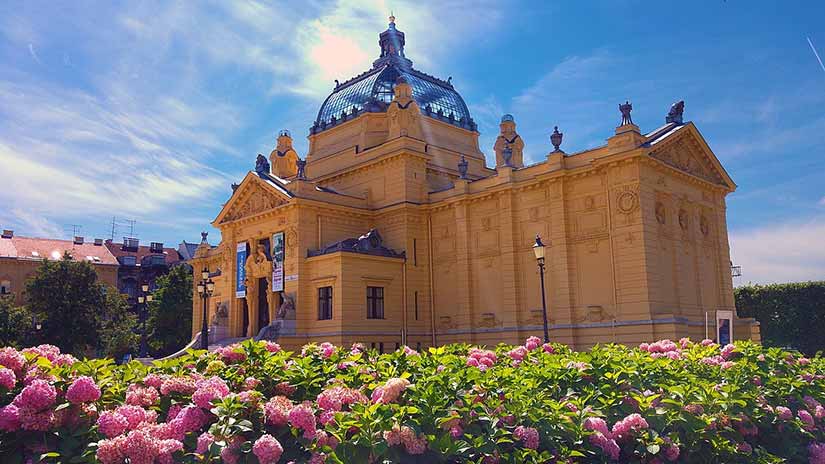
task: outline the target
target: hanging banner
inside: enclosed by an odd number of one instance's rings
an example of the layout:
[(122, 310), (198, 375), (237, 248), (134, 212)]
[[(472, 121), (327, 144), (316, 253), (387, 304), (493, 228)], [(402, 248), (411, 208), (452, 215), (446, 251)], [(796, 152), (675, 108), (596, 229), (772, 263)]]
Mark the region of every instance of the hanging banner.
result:
[(246, 279), (246, 272), (245, 265), (247, 257), (247, 246), (246, 242), (241, 242), (237, 244), (236, 253), (236, 290), (235, 292), (236, 298), (244, 298), (246, 295), (246, 287), (245, 283)]
[(272, 260), (273, 264), (272, 283), (272, 292), (279, 292), (284, 290), (284, 271), (285, 247), (285, 239), (284, 232), (278, 232), (272, 235)]
[(732, 342), (733, 338), (733, 329), (732, 325), (733, 321), (733, 311), (727, 310), (716, 310), (717, 334), (717, 342), (723, 346)]

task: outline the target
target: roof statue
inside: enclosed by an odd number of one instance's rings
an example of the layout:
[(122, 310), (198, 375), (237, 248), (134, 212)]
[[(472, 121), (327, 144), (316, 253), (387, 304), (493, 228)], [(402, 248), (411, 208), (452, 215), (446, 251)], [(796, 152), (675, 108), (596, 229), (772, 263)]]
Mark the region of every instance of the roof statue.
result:
[(297, 164), (298, 154), (293, 148), (291, 135), (288, 130), (281, 130), (278, 135), (276, 148), (270, 154), (269, 158), (272, 166), (272, 173), (276, 176), (282, 178), (289, 178), (297, 175)]
[(633, 124), (631, 116), (631, 112), (633, 108), (631, 103), (627, 100), (625, 104), (620, 104), (619, 107), (622, 116), (622, 120), (621, 125)]
[(414, 68), (412, 61), (405, 56), (405, 34), (396, 28), (394, 16), (390, 16), (389, 28), (379, 35), (380, 56), (373, 63), (372, 68), (351, 79), (336, 84), (335, 88), (322, 105), (309, 133), (316, 134), (368, 112), (385, 112), (395, 95), (394, 89), (399, 77), (403, 78), (412, 88), (412, 97), (417, 103), (422, 114), (471, 131), (477, 131), (477, 126), (471, 117), (469, 110), (463, 99), (455, 90), (450, 82), (424, 73)]
[(554, 147), (554, 153), (560, 152), (563, 153), (563, 152), (560, 148), (563, 138), (563, 133), (558, 131), (558, 126), (554, 126), (554, 132), (550, 135), (551, 143)]
[(458, 169), (460, 176), (461, 179), (468, 179), (468, 163), (466, 160), (464, 155), (462, 155), (460, 160), (458, 164)]
[(262, 154), (258, 154), (256, 160), (255, 172), (259, 174), (269, 174), (270, 168), (269, 162), (267, 160)]
[(516, 125), (514, 118), (511, 114), (505, 114), (501, 117), (500, 128), (500, 133), (495, 142), (493, 147), (496, 157), (496, 166), (509, 166), (517, 168), (523, 167), (523, 152), (524, 144), (523, 140), (516, 131)]
[(672, 105), (666, 117), (666, 123), (670, 123), (683, 124), (684, 101), (680, 100)]

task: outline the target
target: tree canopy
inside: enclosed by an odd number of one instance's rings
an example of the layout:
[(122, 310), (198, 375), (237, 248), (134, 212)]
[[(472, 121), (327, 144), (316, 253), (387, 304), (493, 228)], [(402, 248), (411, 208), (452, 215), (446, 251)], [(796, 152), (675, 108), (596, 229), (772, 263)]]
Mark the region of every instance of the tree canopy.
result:
[(153, 355), (162, 356), (170, 354), (185, 346), (191, 339), (192, 319), (192, 302), (193, 277), (190, 269), (185, 266), (175, 266), (167, 274), (160, 277), (156, 280), (157, 288), (153, 294), (153, 300), (149, 306), (148, 334), (149, 345)]

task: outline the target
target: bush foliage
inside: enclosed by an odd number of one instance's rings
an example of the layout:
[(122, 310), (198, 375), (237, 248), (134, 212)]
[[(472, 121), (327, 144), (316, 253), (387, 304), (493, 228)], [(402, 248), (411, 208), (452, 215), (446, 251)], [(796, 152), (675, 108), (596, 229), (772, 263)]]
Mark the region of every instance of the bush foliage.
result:
[(810, 355), (825, 349), (825, 337), (821, 337), (825, 330), (825, 281), (762, 285), (749, 285), (735, 288), (736, 307), (739, 317), (752, 317), (759, 321), (762, 341), (766, 345), (793, 348)]
[(10, 463), (41, 459), (45, 462), (162, 463), (168, 462), (281, 463), (441, 462), (508, 463), (541, 462), (732, 463), (825, 462), (824, 361), (746, 342), (721, 347), (710, 342), (662, 341), (633, 348), (616, 345), (599, 346), (581, 353), (559, 344), (543, 345), (534, 337), (519, 347), (501, 345), (490, 351), (464, 345), (443, 346), (418, 353), (408, 347), (383, 356), (362, 347), (342, 348), (326, 344), (305, 346), (301, 354), (284, 351), (274, 343), (249, 341), (211, 353), (197, 352), (149, 366), (135, 362), (118, 366), (109, 360), (76, 360), (47, 345), (21, 351), (5, 347), (0, 352), (0, 461)]

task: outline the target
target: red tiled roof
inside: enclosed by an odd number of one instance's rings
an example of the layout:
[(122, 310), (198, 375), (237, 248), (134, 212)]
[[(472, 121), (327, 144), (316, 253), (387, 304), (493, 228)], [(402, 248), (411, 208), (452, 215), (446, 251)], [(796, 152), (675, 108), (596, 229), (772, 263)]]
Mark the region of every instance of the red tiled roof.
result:
[(49, 239), (15, 236), (11, 238), (0, 238), (0, 257), (35, 260), (44, 259), (56, 260), (61, 259), (66, 251), (70, 253), (75, 261), (87, 261), (97, 264), (118, 265), (117, 261), (105, 246), (87, 242), (76, 244), (71, 240), (65, 240)]
[[(155, 255), (159, 254), (151, 252), (150, 246), (139, 246), (136, 251), (125, 250), (121, 243), (117, 243), (107, 240), (105, 246), (116, 259), (123, 256), (135, 256), (139, 264), (145, 256)], [(180, 262), (181, 258), (176, 248), (163, 248), (163, 254), (167, 265), (171, 265)]]

